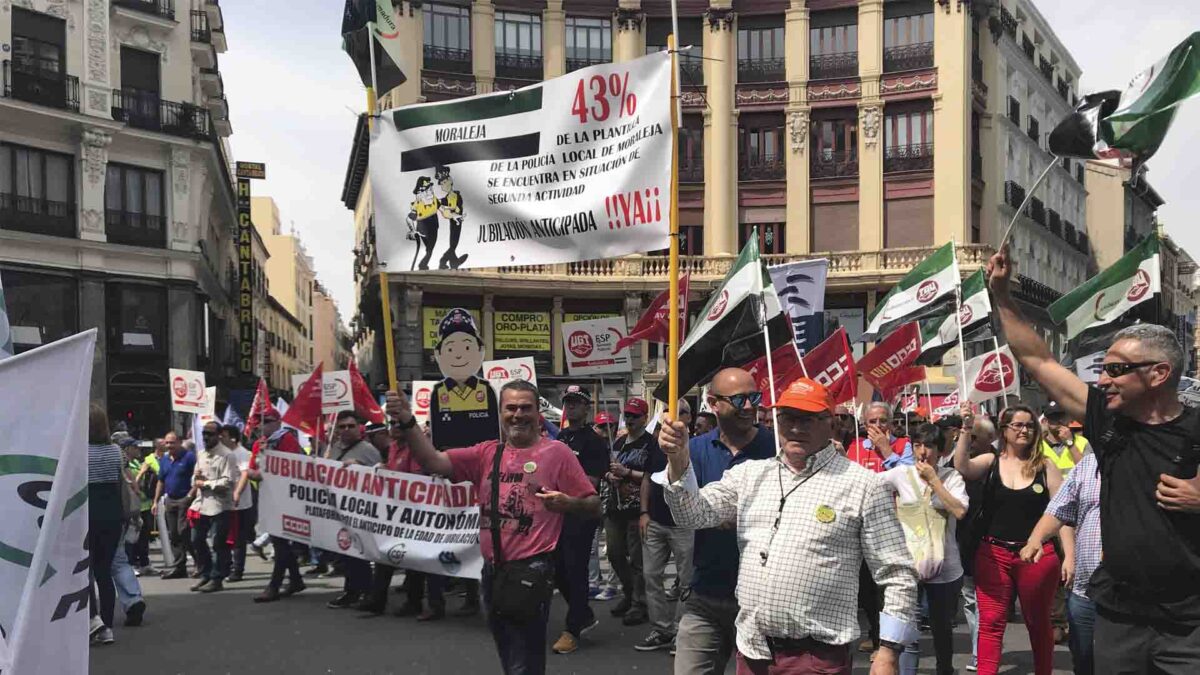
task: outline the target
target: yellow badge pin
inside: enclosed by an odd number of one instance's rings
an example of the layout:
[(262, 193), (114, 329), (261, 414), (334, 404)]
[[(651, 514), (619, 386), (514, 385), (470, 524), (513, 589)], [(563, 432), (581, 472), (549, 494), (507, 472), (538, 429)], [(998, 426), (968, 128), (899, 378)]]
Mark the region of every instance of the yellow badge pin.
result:
[(834, 522), (836, 518), (836, 513), (832, 508), (826, 505), (822, 505), (817, 508), (815, 513), (817, 521), (824, 524), (828, 524)]

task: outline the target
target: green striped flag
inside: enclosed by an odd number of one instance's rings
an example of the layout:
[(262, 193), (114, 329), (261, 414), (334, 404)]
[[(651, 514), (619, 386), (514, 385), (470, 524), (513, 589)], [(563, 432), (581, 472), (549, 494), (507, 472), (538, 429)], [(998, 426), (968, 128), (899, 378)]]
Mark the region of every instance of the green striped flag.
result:
[[(679, 389), (681, 393), (708, 381), (722, 368), (741, 366), (767, 354), (763, 333), (764, 325), (768, 331), (772, 351), (793, 340), (789, 317), (783, 312), (769, 272), (760, 257), (757, 234), (751, 237), (721, 284), (713, 293), (679, 350), (678, 372)], [(666, 401), (668, 397), (665, 379), (654, 392), (655, 398)]]
[(1048, 310), (1051, 319), (1058, 324), (1066, 323), (1066, 336), (1069, 341), (1086, 330), (1112, 322), (1132, 307), (1151, 298), (1160, 291), (1160, 273), (1159, 240), (1157, 233), (1151, 232), (1137, 246), (1110, 267), (1053, 303)]
[(921, 342), (921, 354), (915, 362), (919, 365), (940, 365), (944, 353), (959, 343), (959, 324), (961, 323), (963, 337), (969, 342), (991, 336), (990, 326), (991, 305), (986, 286), (984, 270), (979, 270), (962, 281), (961, 304), (956, 316), (952, 310), (949, 314), (932, 316), (919, 322)]
[(880, 302), (868, 318), (868, 324), (860, 341), (869, 341), (885, 335), (906, 322), (920, 319), (944, 308), (943, 304), (960, 281), (953, 242), (949, 242), (914, 267)]
[[(395, 19), (393, 0), (346, 0), (342, 24), (343, 49), (349, 56), (354, 64), (365, 87), (372, 87), (372, 50), (374, 54), (374, 78), (378, 86), (378, 94), (382, 95), (407, 81), (406, 66), (400, 48), (401, 37)], [(379, 43), (374, 49), (371, 44), (372, 38)]]

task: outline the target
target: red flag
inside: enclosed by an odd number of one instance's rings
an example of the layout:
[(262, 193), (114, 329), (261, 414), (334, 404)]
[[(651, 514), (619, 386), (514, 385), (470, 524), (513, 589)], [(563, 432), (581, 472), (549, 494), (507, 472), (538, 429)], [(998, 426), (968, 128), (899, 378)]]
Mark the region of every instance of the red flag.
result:
[[(613, 351), (614, 354), (642, 340), (666, 344), (669, 340), (669, 289), (653, 299), (647, 309), (628, 336), (621, 338), (616, 344)], [(681, 306), (680, 317), (680, 330), (681, 342), (686, 333), (687, 298), (689, 290), (689, 275), (683, 275), (678, 283)]]
[(357, 367), (352, 359), (349, 366), (349, 373), (355, 413), (361, 418), (371, 423), (382, 424), (385, 420), (384, 411), (378, 403)]
[(305, 434), (312, 436), (320, 437), (320, 420), (322, 413), (322, 391), (323, 387), (322, 376), (323, 364), (318, 364), (315, 370), (305, 382), (299, 387), (295, 399), (282, 418), (283, 423), (299, 430)]
[(905, 366), (892, 371), (877, 384), (873, 383), (880, 391), (886, 400), (893, 400), (905, 386), (926, 380), (925, 366)]
[(795, 342), (788, 342), (775, 350), (771, 355), (771, 365), (774, 369), (775, 381), (775, 396), (774, 400), (768, 393), (770, 389), (770, 373), (765, 355), (740, 367), (750, 373), (764, 396), (764, 404), (769, 404), (782, 395), (787, 386), (797, 379), (804, 376), (804, 370), (797, 353)]
[(264, 415), (271, 413), (278, 416), (278, 412), (271, 402), (267, 385), (264, 379), (260, 378), (257, 385), (256, 392), (244, 430), (245, 435), (250, 435), (253, 431), (261, 422)]
[(920, 354), (920, 331), (916, 322), (909, 322), (902, 325), (886, 338), (881, 341), (855, 365), (865, 380), (877, 389), (885, 389), (881, 383), (895, 371), (911, 365)]
[(804, 365), (812, 378), (826, 387), (832, 396), (835, 405), (854, 400), (857, 395), (857, 376), (855, 364), (845, 328), (841, 327), (803, 357)]

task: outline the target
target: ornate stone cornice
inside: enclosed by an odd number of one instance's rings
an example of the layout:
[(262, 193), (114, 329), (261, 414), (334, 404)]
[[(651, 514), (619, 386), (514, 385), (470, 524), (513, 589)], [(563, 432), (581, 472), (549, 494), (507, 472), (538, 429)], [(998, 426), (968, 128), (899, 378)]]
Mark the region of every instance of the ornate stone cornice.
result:
[(643, 11), (639, 9), (618, 7), (614, 13), (614, 19), (620, 31), (637, 31), (641, 29), (645, 16)]
[(706, 11), (704, 15), (710, 30), (714, 32), (722, 30), (732, 30), (736, 15), (732, 8), (711, 8)]
[(808, 131), (809, 119), (809, 114), (805, 111), (793, 111), (789, 114), (788, 123), (790, 146), (791, 151), (795, 153), (803, 153), (805, 148), (805, 144)]
[(882, 115), (882, 106), (878, 104), (868, 104), (860, 107), (860, 128), (865, 144), (872, 147), (878, 143), (879, 132), (881, 127)]
[(82, 160), (85, 172), (90, 183), (94, 185), (98, 184), (105, 174), (108, 157), (108, 148), (112, 140), (112, 135), (107, 131), (97, 128), (88, 127), (83, 130), (81, 139), (82, 153)]

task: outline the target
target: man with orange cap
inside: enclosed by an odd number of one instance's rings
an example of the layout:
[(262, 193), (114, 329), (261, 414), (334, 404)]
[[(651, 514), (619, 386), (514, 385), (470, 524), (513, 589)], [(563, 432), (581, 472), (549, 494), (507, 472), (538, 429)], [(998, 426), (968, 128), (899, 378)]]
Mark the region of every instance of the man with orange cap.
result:
[(738, 573), (737, 598), (740, 609), (735, 622), (739, 673), (851, 673), (850, 643), (860, 636), (855, 603), (847, 600), (857, 597), (860, 566), (865, 562), (885, 596), (881, 619), (881, 650), (871, 665), (871, 675), (894, 675), (903, 646), (916, 640), (917, 575), (889, 492), (876, 475), (837, 452), (832, 441), (834, 408), (829, 391), (815, 381), (802, 377), (791, 384), (776, 403), (776, 441), (779, 451), (775, 458), (748, 461), (729, 469), (721, 479), (699, 488), (687, 446), (687, 428), (678, 423), (664, 424), (659, 441), (667, 460), (665, 497), (677, 524), (698, 529), (734, 521), (741, 554)]

